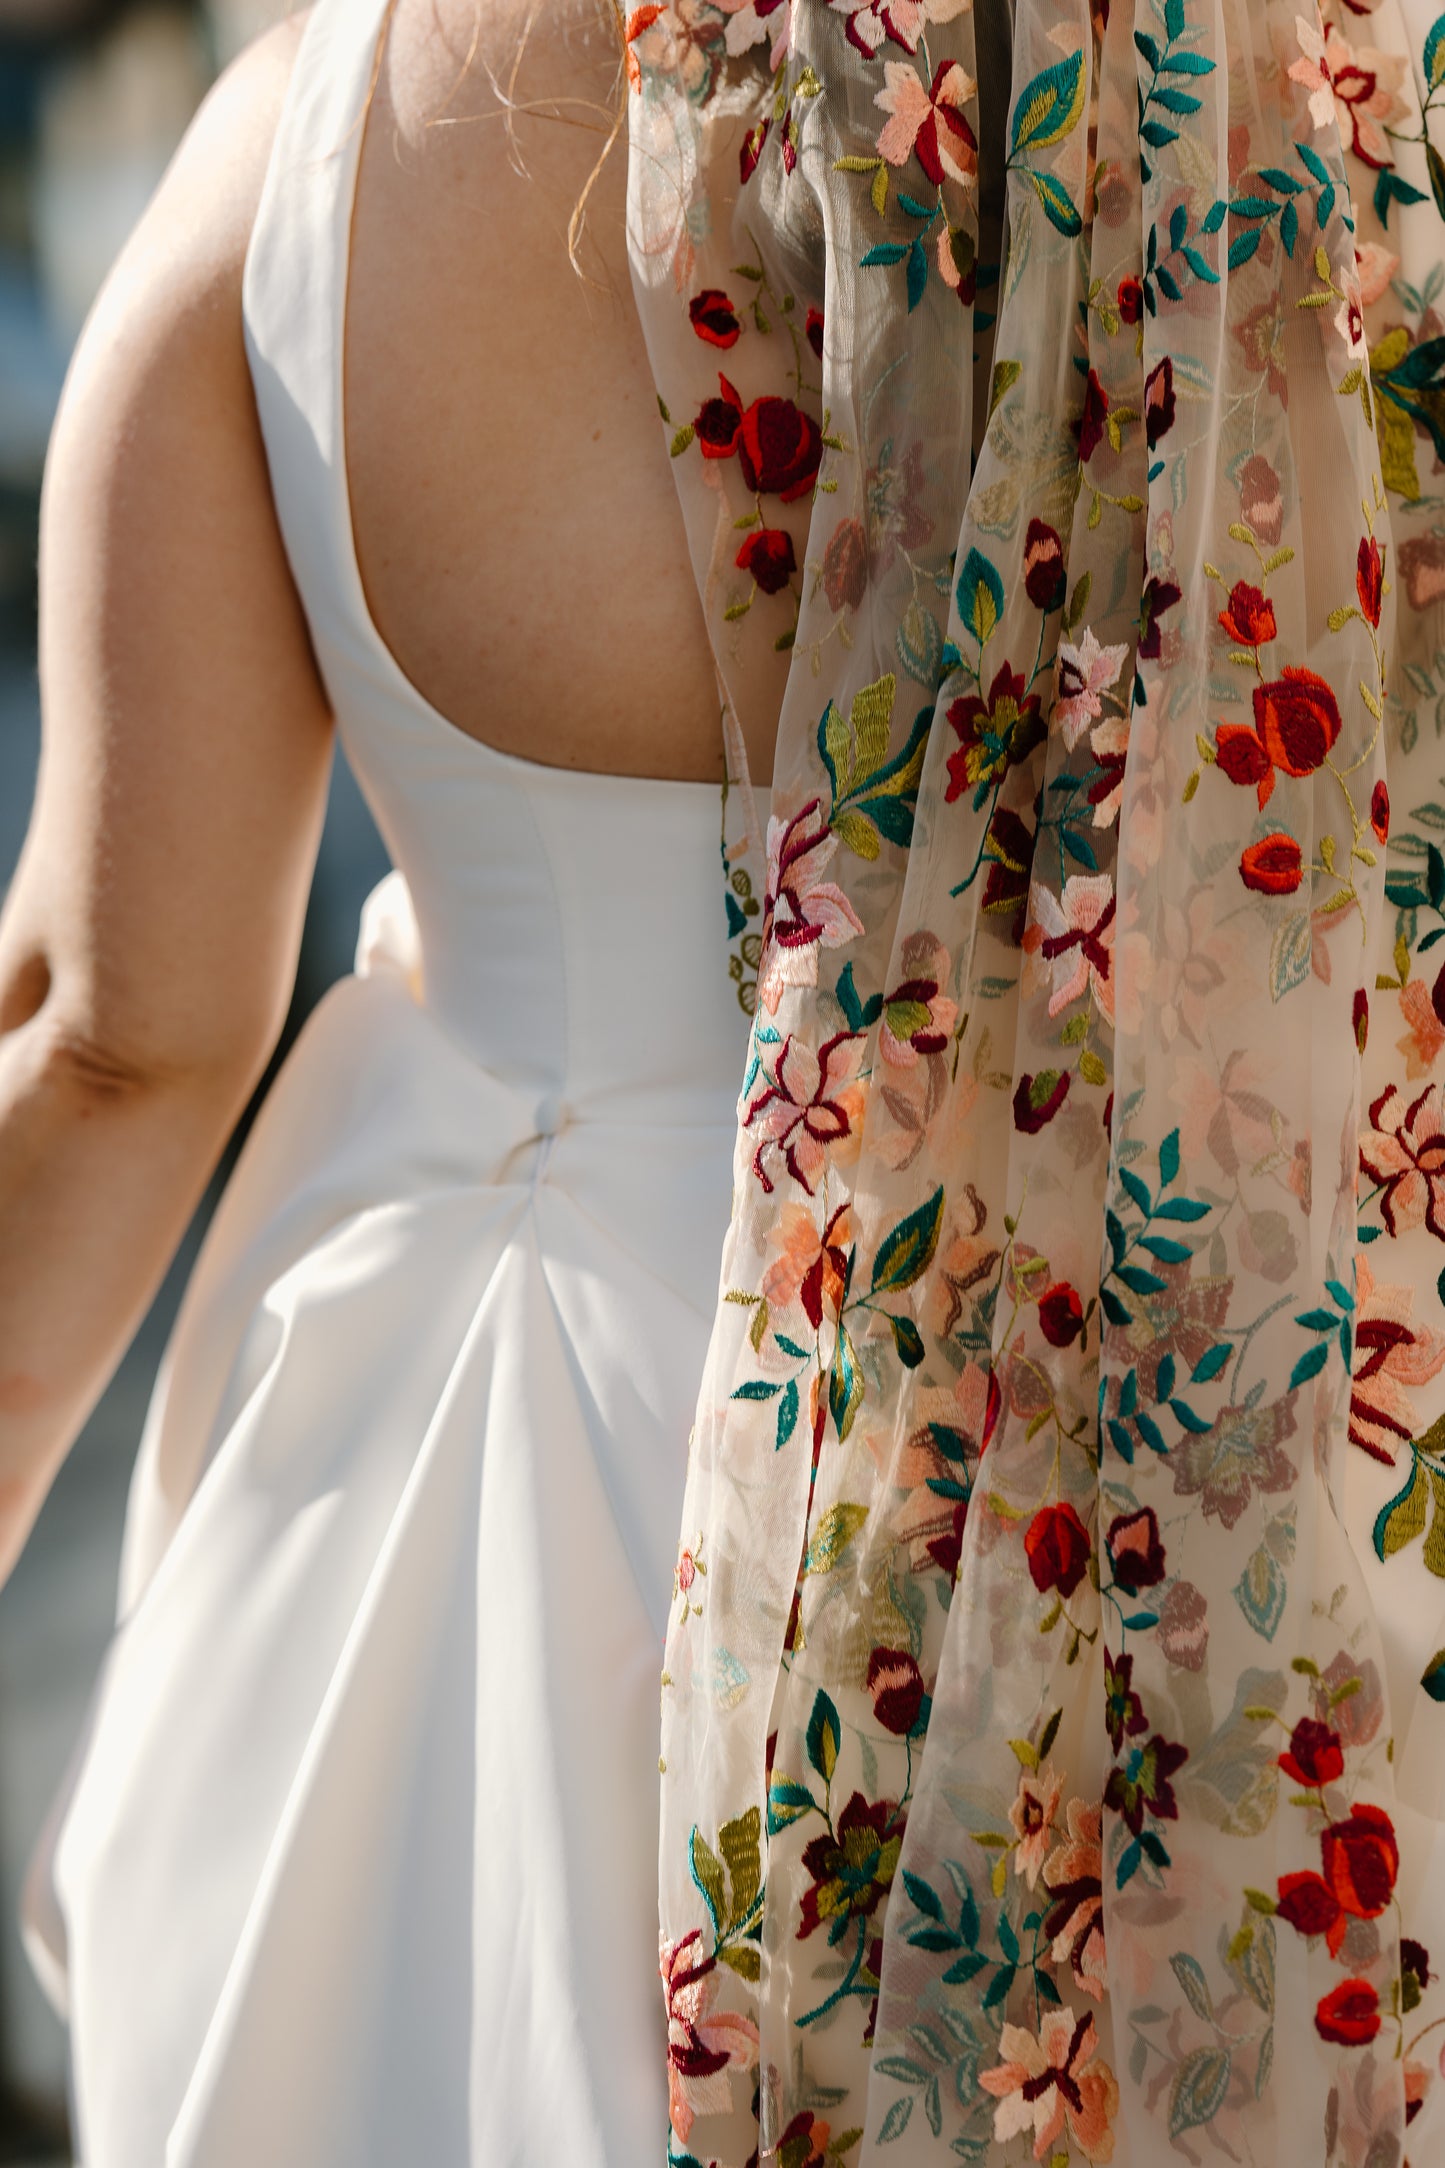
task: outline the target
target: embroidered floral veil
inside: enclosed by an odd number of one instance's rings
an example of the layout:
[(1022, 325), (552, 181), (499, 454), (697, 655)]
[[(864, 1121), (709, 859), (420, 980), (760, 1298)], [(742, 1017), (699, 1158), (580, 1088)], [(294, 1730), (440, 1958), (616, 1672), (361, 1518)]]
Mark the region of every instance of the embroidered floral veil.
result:
[(718, 1321), (694, 1439), (663, 1696), (663, 1920), (675, 2162), (846, 2163), (1230, 2160), (1286, 2168), (1421, 2168), (1444, 2144), (1445, 1932), (1445, 1341), (1436, 1279), (1445, 1260), (1445, 747), (1445, 324), (1445, 15), (1396, 0), (1020, 0), (645, 0), (628, 21), (633, 273), (730, 716), (764, 701), (783, 716), (763, 867), (744, 786), (726, 847), (735, 978), (754, 1019)]

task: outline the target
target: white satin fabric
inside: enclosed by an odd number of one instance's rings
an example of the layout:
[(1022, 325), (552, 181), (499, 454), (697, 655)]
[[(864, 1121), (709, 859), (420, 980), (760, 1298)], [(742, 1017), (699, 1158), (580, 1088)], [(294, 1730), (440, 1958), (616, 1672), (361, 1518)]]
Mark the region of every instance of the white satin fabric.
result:
[(636, 2168), (664, 2143), (666, 2054), (656, 1973), (657, 1682), (691, 1414), (714, 1305), (746, 1026), (726, 975), (716, 793), (707, 788), (563, 773), (497, 754), (452, 730), (401, 676), (369, 620), (356, 567), (342, 453), (341, 341), (351, 200), (382, 0), (320, 0), (301, 50), (247, 267), (246, 330), (281, 522), (343, 739), (398, 868), (369, 906), (355, 975), (322, 1002), (262, 1112), (191, 1283), (142, 1445), (127, 1532), (119, 1626), (73, 1777), (31, 1880), (31, 1947), (71, 2016), (80, 2156), (99, 2168)]

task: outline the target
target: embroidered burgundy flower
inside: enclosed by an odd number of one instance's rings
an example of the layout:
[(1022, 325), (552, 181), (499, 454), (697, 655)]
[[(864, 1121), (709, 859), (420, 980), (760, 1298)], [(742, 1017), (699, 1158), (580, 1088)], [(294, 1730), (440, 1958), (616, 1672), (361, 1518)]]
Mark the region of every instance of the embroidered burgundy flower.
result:
[(866, 1684), (873, 1701), (875, 1716), (884, 1729), (898, 1736), (908, 1737), (916, 1730), (926, 1697), (922, 1675), (914, 1658), (908, 1651), (879, 1646), (873, 1650), (869, 1661)]
[(710, 344), (726, 349), (734, 345), (740, 336), (742, 325), (733, 302), (725, 292), (717, 289), (704, 289), (694, 296), (689, 305), (689, 319), (697, 336)]
[(1135, 1837), (1141, 1835), (1146, 1812), (1156, 1819), (1178, 1819), (1178, 1806), (1171, 1779), (1188, 1760), (1188, 1750), (1181, 1744), (1169, 1742), (1156, 1732), (1145, 1745), (1131, 1748), (1123, 1761), (1110, 1772), (1105, 1793), (1105, 1804), (1122, 1818)]
[(1202, 1671), (1207, 1657), (1209, 1636), (1207, 1602), (1200, 1590), (1191, 1582), (1180, 1580), (1171, 1585), (1161, 1605), (1157, 1633), (1160, 1646), (1168, 1662), (1180, 1668), (1196, 1673)]
[(1151, 453), (1174, 426), (1177, 408), (1172, 359), (1167, 354), (1150, 374), (1145, 385), (1144, 404), (1147, 444)]
[(821, 360), (823, 356), (824, 336), (824, 313), (815, 306), (808, 306), (805, 322), (805, 336), (816, 357)]
[(1088, 373), (1083, 406), (1077, 429), (1081, 462), (1087, 464), (1104, 436), (1109, 410), (1109, 400), (1096, 371), (1091, 368)]
[(1278, 633), (1273, 605), (1260, 589), (1246, 582), (1239, 582), (1232, 589), (1228, 603), (1218, 620), (1228, 637), (1241, 647), (1256, 647), (1274, 640)]
[(1121, 1752), (1125, 1736), (1136, 1736), (1147, 1730), (1148, 1726), (1141, 1699), (1132, 1686), (1133, 1656), (1125, 1653), (1115, 1658), (1106, 1648), (1104, 1664), (1105, 1704), (1105, 1724), (1114, 1752)]
[(1279, 1758), (1279, 1766), (1297, 1783), (1308, 1788), (1318, 1788), (1335, 1781), (1343, 1774), (1344, 1760), (1339, 1734), (1329, 1726), (1312, 1718), (1302, 1718), (1293, 1728), (1288, 1749)]
[(764, 118), (754, 124), (744, 137), (739, 154), (740, 181), (745, 187), (756, 169), (771, 128), (771, 118)]
[(986, 914), (1013, 915), (1013, 938), (1016, 944), (1022, 932), (1023, 909), (1029, 892), (1036, 835), (1014, 811), (997, 806), (992, 817), (983, 852), (989, 864), (981, 907)]
[(1143, 286), (1140, 277), (1127, 274), (1119, 283), (1116, 296), (1117, 305), (1123, 322), (1136, 326), (1142, 319), (1144, 308)]
[(1026, 1074), (1020, 1078), (1013, 1097), (1013, 1112), (1015, 1127), (1023, 1134), (1037, 1134), (1055, 1117), (1067, 1097), (1071, 1081), (1071, 1071), (1047, 1069), (1034, 1074)]
[(694, 419), (694, 428), (704, 458), (721, 459), (733, 456), (736, 450), (744, 410), (741, 398), (733, 385), (719, 373), (720, 396), (704, 402)]
[(1370, 813), (1370, 824), (1380, 843), (1384, 844), (1388, 839), (1390, 820), (1390, 803), (1388, 787), (1382, 779), (1376, 783), (1372, 793)]
[(1039, 1299), (1038, 1310), (1039, 1325), (1045, 1339), (1054, 1347), (1065, 1348), (1073, 1344), (1083, 1330), (1083, 1309), (1079, 1293), (1068, 1282), (1056, 1282), (1047, 1288)]
[(1166, 1560), (1156, 1515), (1153, 1507), (1144, 1507), (1131, 1514), (1116, 1517), (1107, 1529), (1106, 1542), (1115, 1584), (1131, 1596), (1162, 1581), (1166, 1570)]
[(830, 1922), (871, 1916), (891, 1887), (901, 1851), (904, 1821), (896, 1805), (887, 1801), (870, 1802), (856, 1790), (843, 1808), (833, 1829), (812, 1839), (804, 1848), (802, 1864), (812, 1883), (802, 1897), (799, 1939), (803, 1939)]
[(1176, 582), (1151, 576), (1142, 590), (1139, 623), (1139, 635), (1136, 652), (1139, 660), (1158, 660), (1162, 651), (1162, 616), (1182, 599), (1182, 591)]
[(1039, 694), (1028, 692), (1025, 679), (1005, 662), (998, 670), (985, 701), (975, 694), (955, 698), (946, 711), (946, 719), (961, 743), (948, 759), (949, 784), (945, 793), (945, 802), (952, 803), (968, 789), (983, 788), (998, 781), (1040, 741), (1044, 731)]
[(1042, 1508), (1035, 1516), (1025, 1535), (1025, 1549), (1032, 1581), (1042, 1594), (1055, 1589), (1066, 1600), (1073, 1595), (1086, 1574), (1091, 1551), (1089, 1534), (1074, 1507), (1067, 1501)]
[(1063, 606), (1067, 589), (1066, 570), (1061, 539), (1055, 528), (1034, 517), (1027, 528), (1023, 561), (1026, 593), (1035, 607), (1047, 614)]
[(1378, 630), (1382, 608), (1384, 579), (1383, 557), (1378, 543), (1373, 536), (1366, 536), (1360, 540), (1357, 563), (1357, 592), (1361, 611), (1368, 623)]
[(821, 433), (817, 421), (790, 400), (769, 396), (754, 401), (741, 418), (737, 440), (738, 457), (749, 488), (761, 494), (776, 494), (789, 503), (812, 490), (821, 460)]
[(747, 536), (737, 554), (736, 563), (739, 569), (749, 572), (762, 592), (772, 595), (786, 588), (797, 568), (793, 540), (788, 531), (760, 527)]

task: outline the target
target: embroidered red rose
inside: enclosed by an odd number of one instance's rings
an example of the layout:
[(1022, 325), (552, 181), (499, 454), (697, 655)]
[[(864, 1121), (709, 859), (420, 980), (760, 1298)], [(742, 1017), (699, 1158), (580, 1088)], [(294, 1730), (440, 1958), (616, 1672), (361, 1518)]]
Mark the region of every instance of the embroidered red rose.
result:
[(764, 593), (772, 595), (786, 588), (797, 568), (793, 540), (786, 531), (762, 527), (747, 535), (737, 554), (736, 563), (739, 569), (749, 572)]
[(1308, 1939), (1324, 1935), (1331, 1955), (1337, 1955), (1348, 1923), (1337, 1899), (1322, 1878), (1314, 1872), (1303, 1871), (1286, 1875), (1278, 1881), (1277, 1915)]
[(1119, 282), (1116, 298), (1121, 320), (1130, 325), (1136, 325), (1142, 320), (1144, 301), (1142, 281), (1137, 276), (1127, 275)]
[(704, 458), (720, 459), (732, 456), (736, 449), (743, 416), (743, 403), (734, 386), (719, 373), (720, 396), (705, 401), (698, 411), (693, 425)]
[(742, 415), (737, 440), (738, 457), (749, 488), (756, 492), (778, 494), (785, 502), (799, 499), (813, 487), (821, 459), (821, 432), (816, 420), (787, 399), (768, 395), (755, 401)]
[(1370, 824), (1379, 842), (1383, 845), (1388, 839), (1390, 820), (1390, 802), (1387, 784), (1383, 780), (1376, 783), (1372, 793), (1370, 813)]
[(694, 296), (689, 305), (689, 316), (693, 329), (699, 338), (720, 348), (729, 348), (738, 341), (742, 326), (734, 305), (726, 293), (717, 289), (705, 289)]
[(1260, 589), (1246, 582), (1239, 582), (1232, 589), (1226, 609), (1220, 613), (1218, 621), (1228, 637), (1241, 647), (1256, 647), (1274, 640), (1278, 633), (1273, 605)]
[(1246, 886), (1260, 893), (1279, 895), (1292, 893), (1299, 888), (1302, 878), (1302, 860), (1299, 845), (1285, 833), (1275, 832), (1248, 846), (1241, 855), (1240, 872)]
[(1255, 725), (1273, 766), (1295, 777), (1309, 776), (1321, 766), (1340, 735), (1341, 716), (1332, 688), (1308, 668), (1289, 667), (1279, 679), (1257, 687), (1254, 694)]
[(1076, 1290), (1068, 1282), (1058, 1282), (1048, 1287), (1040, 1298), (1038, 1308), (1039, 1324), (1045, 1338), (1053, 1347), (1066, 1348), (1078, 1338), (1083, 1329), (1083, 1313), (1081, 1300)]
[(1162, 626), (1160, 621), (1166, 611), (1178, 604), (1182, 597), (1182, 590), (1176, 582), (1151, 576), (1141, 594), (1137, 656), (1139, 660), (1158, 660), (1162, 652)]
[(1370, 535), (1360, 541), (1357, 562), (1357, 591), (1361, 612), (1372, 628), (1378, 628), (1382, 609), (1384, 574), (1383, 558), (1378, 542)]
[(1091, 1546), (1088, 1533), (1072, 1505), (1066, 1502), (1040, 1509), (1025, 1535), (1025, 1548), (1031, 1576), (1041, 1594), (1056, 1589), (1065, 1600), (1072, 1596), (1087, 1572)]
[(875, 1716), (884, 1729), (900, 1737), (910, 1736), (917, 1725), (924, 1699), (924, 1683), (917, 1663), (908, 1651), (879, 1646), (872, 1651), (867, 1672), (867, 1687), (873, 1701)]
[(821, 360), (823, 355), (824, 335), (824, 316), (822, 311), (814, 306), (810, 306), (807, 311), (805, 323), (805, 336), (816, 357)]
[(1046, 613), (1061, 607), (1066, 597), (1066, 573), (1061, 539), (1055, 529), (1036, 517), (1030, 521), (1025, 540), (1024, 567), (1026, 593), (1035, 607)]
[(1339, 1734), (1327, 1725), (1312, 1718), (1303, 1718), (1294, 1726), (1288, 1748), (1279, 1758), (1279, 1765), (1296, 1783), (1313, 1789), (1337, 1780), (1343, 1774), (1344, 1762)]
[(846, 606), (856, 610), (862, 603), (868, 580), (868, 555), (866, 533), (861, 521), (851, 516), (843, 519), (830, 537), (823, 557), (823, 585), (831, 608), (837, 613)]
[(1321, 1836), (1324, 1876), (1344, 1911), (1358, 1918), (1376, 1918), (1385, 1911), (1393, 1894), (1399, 1866), (1399, 1849), (1391, 1819), (1381, 1808), (1356, 1803), (1348, 1817), (1329, 1826)]
[(1152, 1508), (1144, 1507), (1131, 1514), (1115, 1518), (1107, 1530), (1106, 1543), (1116, 1585), (1131, 1596), (1162, 1581), (1166, 1570), (1166, 1560), (1156, 1514)]
[(1369, 1983), (1358, 1979), (1347, 1979), (1331, 1990), (1318, 2004), (1315, 2019), (1316, 2030), (1325, 2041), (1348, 2046), (1366, 2045), (1378, 2035), (1381, 2025), (1377, 1991)]

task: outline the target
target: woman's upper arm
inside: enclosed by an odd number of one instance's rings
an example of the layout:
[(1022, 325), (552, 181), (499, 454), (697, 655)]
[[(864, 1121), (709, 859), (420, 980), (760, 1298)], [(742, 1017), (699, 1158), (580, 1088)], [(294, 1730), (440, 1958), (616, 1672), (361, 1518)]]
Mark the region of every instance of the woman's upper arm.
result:
[(121, 1073), (257, 1066), (275, 1037), (289, 992), (330, 767), (330, 718), (278, 529), (243, 344), (240, 294), (245, 252), (297, 33), (286, 25), (241, 60), (208, 101), (95, 310), (71, 371), (52, 445), (41, 517), (42, 764), (31, 830), (0, 935), (0, 1028), (42, 1000), (57, 1030), (92, 1048)]

